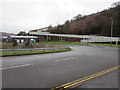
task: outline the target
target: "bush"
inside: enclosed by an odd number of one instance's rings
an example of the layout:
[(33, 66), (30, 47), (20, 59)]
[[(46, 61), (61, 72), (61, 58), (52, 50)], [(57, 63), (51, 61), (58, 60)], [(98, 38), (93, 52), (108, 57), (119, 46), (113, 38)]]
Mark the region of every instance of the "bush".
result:
[(14, 44), (13, 42), (13, 47), (17, 46), (18, 45), (16, 41)]

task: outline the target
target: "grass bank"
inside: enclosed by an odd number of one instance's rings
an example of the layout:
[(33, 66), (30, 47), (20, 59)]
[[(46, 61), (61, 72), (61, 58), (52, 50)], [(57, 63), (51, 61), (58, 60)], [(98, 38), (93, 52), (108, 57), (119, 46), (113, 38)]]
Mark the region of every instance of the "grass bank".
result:
[(57, 42), (40, 42), (36, 44), (63, 44), (76, 45), (80, 45), (87, 46), (85, 45), (90, 46), (90, 44), (98, 45), (105, 46), (118, 47), (120, 47), (120, 45), (111, 44), (113, 45), (109, 44), (97, 43), (83, 43), (77, 42), (73, 42), (61, 41), (63, 42), (59, 41), (55, 41)]
[(54, 42), (40, 42), (36, 44), (64, 44), (77, 45), (89, 45), (86, 43), (74, 42), (61, 41), (58, 41)]
[(120, 47), (120, 45), (113, 44), (109, 44), (97, 43), (89, 43), (95, 45), (105, 46), (116, 47)]
[(0, 56), (4, 57), (7, 56), (14, 56), (27, 55), (41, 54), (48, 53), (52, 53), (61, 52), (70, 51), (72, 49), (70, 48), (65, 48), (63, 49), (56, 49), (44, 50), (46, 49), (42, 50), (34, 50), (20, 51), (4, 51), (0, 52)]
[(57, 48), (55, 47), (60, 47), (62, 46), (58, 46), (48, 45), (50, 46), (44, 45), (38, 45), (34, 43), (31, 45), (26, 46), (25, 43), (20, 43), (15, 46), (13, 46), (13, 43), (7, 42), (0, 42), (0, 49), (20, 49), (33, 48), (55, 48), (53, 47)]

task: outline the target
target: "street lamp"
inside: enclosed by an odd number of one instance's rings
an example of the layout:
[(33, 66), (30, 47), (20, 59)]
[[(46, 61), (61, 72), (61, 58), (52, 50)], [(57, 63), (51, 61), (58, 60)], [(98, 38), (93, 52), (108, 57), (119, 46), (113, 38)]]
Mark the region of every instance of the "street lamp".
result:
[(82, 30), (83, 38), (83, 44), (84, 42), (84, 29)]
[(113, 29), (113, 18), (111, 16), (111, 44), (112, 46), (112, 41)]

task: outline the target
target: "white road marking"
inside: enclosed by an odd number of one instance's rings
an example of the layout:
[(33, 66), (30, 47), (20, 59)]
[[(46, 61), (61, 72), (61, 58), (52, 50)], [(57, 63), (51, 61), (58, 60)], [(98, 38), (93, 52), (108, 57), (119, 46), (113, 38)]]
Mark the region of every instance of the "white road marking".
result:
[(79, 57), (77, 57), (72, 57), (72, 59), (75, 59)]
[(16, 66), (10, 67), (6, 67), (2, 68), (2, 70), (6, 69), (10, 69), (14, 68), (23, 67), (31, 65), (34, 65), (32, 64), (25, 64), (23, 65)]
[(73, 58), (68, 58), (56, 60), (54, 61), (62, 61), (72, 59), (79, 58), (77, 57), (71, 57)]

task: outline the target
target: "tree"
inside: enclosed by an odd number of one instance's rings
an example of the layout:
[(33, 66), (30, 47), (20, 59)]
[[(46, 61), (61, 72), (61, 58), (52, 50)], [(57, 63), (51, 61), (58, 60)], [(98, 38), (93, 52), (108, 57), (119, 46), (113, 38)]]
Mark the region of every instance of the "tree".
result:
[(24, 31), (21, 31), (16, 35), (21, 36), (26, 36), (28, 34)]
[(78, 16), (73, 17), (72, 21), (73, 20), (78, 20), (83, 16), (80, 14), (76, 15)]
[(70, 33), (70, 23), (68, 19), (64, 24), (63, 29), (62, 27), (63, 31), (62, 29), (63, 33), (68, 34)]
[(114, 3), (110, 6), (118, 7), (116, 6), (120, 6), (120, 1)]
[(110, 8), (109, 10), (105, 10), (100, 12), (91, 14), (92, 15), (83, 16), (80, 14), (79, 14), (69, 21), (68, 19), (63, 25), (60, 26), (62, 27), (58, 29), (58, 27), (61, 27), (59, 26), (57, 26), (51, 30), (53, 31), (51, 32), (56, 33), (71, 34), (92, 34), (101, 35), (110, 36), (111, 24), (111, 17), (113, 20), (113, 36), (115, 36), (119, 37), (120, 36), (119, 29), (120, 31), (119, 26), (118, 20), (119, 21), (120, 21), (120, 17), (119, 12), (120, 14), (120, 8), (119, 4), (120, 2), (115, 3), (117, 4), (113, 4), (117, 6), (118, 7)]

